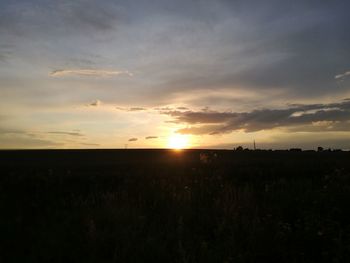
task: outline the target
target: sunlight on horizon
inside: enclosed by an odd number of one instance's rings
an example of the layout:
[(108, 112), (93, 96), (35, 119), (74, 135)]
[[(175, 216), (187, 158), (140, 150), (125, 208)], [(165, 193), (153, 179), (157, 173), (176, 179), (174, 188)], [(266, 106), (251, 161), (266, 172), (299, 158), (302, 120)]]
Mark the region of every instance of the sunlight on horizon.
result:
[(169, 148), (179, 150), (187, 148), (190, 146), (189, 140), (189, 136), (185, 135), (176, 134), (172, 135), (168, 138), (168, 143), (167, 145)]

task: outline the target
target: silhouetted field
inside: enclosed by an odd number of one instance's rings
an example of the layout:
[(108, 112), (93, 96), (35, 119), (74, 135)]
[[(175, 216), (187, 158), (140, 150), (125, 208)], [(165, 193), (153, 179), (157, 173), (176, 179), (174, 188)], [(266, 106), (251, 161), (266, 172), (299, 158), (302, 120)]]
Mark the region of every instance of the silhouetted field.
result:
[(0, 214), (0, 262), (315, 262), (348, 262), (350, 255), (350, 152), (288, 152), (250, 151), (246, 152), (189, 150), (185, 151), (156, 150), (41, 150), (37, 151), (0, 151)]

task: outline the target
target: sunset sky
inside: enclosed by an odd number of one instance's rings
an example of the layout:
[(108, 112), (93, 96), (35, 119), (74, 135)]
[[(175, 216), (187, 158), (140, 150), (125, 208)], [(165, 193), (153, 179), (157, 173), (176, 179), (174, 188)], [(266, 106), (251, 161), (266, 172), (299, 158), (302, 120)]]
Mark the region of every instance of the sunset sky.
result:
[(198, 0), (194, 1), (142, 0), (135, 1), (81, 0), (74, 1), (56, 0), (20, 1), (0, 0), (0, 148), (166, 148), (170, 147), (201, 148), (231, 148), (241, 145), (252, 148), (254, 139), (258, 148), (280, 148), (299, 147), (310, 149), (318, 146), (350, 149), (350, 2), (346, 0), (295, 0), (291, 1), (271, 0)]

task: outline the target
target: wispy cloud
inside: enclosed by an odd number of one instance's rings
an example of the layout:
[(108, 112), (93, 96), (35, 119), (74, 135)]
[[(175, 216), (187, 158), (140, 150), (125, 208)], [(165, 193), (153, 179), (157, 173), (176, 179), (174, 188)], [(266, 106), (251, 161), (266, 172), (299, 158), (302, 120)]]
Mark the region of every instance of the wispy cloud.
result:
[(82, 133), (78, 132), (72, 132), (56, 131), (51, 131), (46, 133), (51, 134), (62, 135), (77, 136), (85, 136)]
[(342, 80), (347, 77), (350, 76), (350, 71), (346, 71), (348, 72), (344, 72), (343, 74), (339, 74), (335, 76), (335, 79), (338, 80)]
[(139, 139), (137, 138), (130, 138), (128, 141), (130, 142), (137, 141)]
[(0, 127), (0, 149), (7, 149), (30, 148), (37, 148), (56, 147), (64, 145), (62, 142), (53, 141), (49, 140), (42, 136), (42, 134), (38, 132), (32, 132), (24, 130), (12, 129), (8, 129)]
[(139, 111), (143, 111), (147, 110), (147, 108), (141, 107), (129, 107), (131, 108), (125, 107), (116, 107), (117, 110), (124, 111), (135, 112)]
[(124, 70), (125, 71), (115, 70), (94, 69), (61, 69), (57, 70), (51, 71), (49, 75), (52, 77), (56, 77), (75, 76), (96, 77), (111, 77), (120, 75), (124, 75), (133, 76), (131, 75), (133, 74), (128, 71)]
[(130, 110), (128, 111), (142, 111), (147, 110), (145, 108), (141, 107), (133, 107), (128, 109)]
[(156, 139), (159, 137), (157, 136), (148, 136), (144, 138), (147, 140), (152, 139)]

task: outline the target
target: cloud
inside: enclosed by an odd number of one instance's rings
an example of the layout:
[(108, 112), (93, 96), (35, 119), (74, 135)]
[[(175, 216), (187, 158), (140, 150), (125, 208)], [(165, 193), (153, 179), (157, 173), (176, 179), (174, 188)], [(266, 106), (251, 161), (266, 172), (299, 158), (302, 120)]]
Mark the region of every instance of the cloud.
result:
[(141, 107), (129, 107), (131, 108), (123, 107), (116, 107), (117, 110), (123, 111), (134, 112), (139, 111), (143, 111), (147, 110), (147, 108)]
[(166, 114), (171, 116), (175, 118), (173, 122), (182, 123), (194, 124), (201, 123), (221, 123), (226, 121), (237, 115), (237, 113), (227, 112), (205, 111), (196, 112), (192, 111), (164, 111), (163, 114)]
[(127, 110), (129, 111), (142, 111), (146, 110), (146, 108), (140, 107), (132, 107)]
[(64, 135), (75, 136), (85, 136), (82, 133), (78, 132), (72, 132), (56, 131), (51, 131), (46, 133), (51, 134)]
[(349, 127), (350, 117), (350, 101), (346, 100), (338, 103), (320, 104), (301, 104), (293, 106), (289, 108), (281, 109), (267, 109), (255, 110), (248, 112), (231, 112), (201, 111), (197, 112), (191, 111), (167, 111), (162, 113), (173, 117), (172, 123), (186, 124), (188, 126), (177, 131), (182, 134), (216, 134), (229, 133), (233, 131), (240, 130), (247, 132), (253, 132), (278, 128), (291, 128), (295, 131), (322, 131), (326, 130), (339, 131), (350, 131)]
[(55, 70), (48, 74), (52, 77), (56, 77), (75, 76), (96, 77), (109, 77), (121, 75), (125, 75), (132, 76), (132, 75), (133, 74), (128, 71), (109, 70), (97, 69), (58, 69), (60, 70)]
[(339, 74), (334, 77), (336, 80), (342, 80), (347, 77), (350, 76), (350, 71), (348, 71), (342, 74)]
[(91, 106), (95, 106), (96, 107), (100, 105), (101, 103), (101, 101), (100, 100), (96, 100), (94, 101), (88, 105)]
[(137, 141), (139, 139), (137, 138), (130, 138), (128, 141), (130, 142)]
[(147, 140), (150, 139), (156, 139), (159, 137), (157, 136), (148, 136), (144, 138)]

